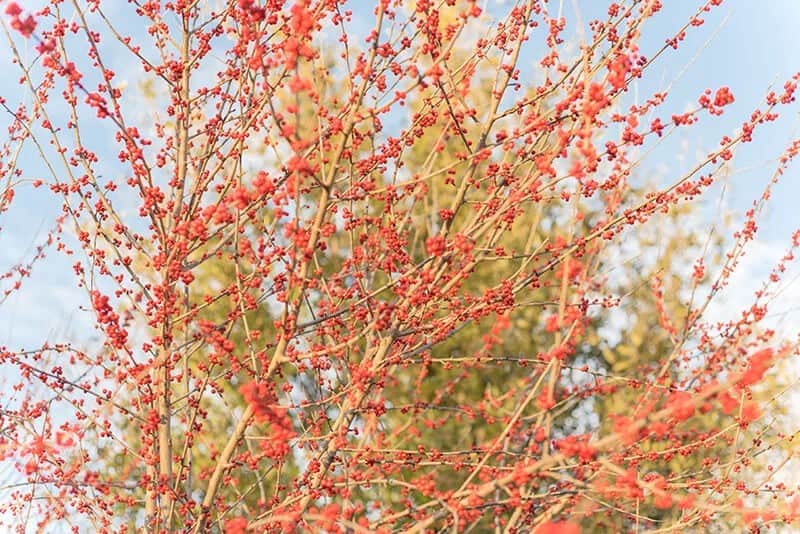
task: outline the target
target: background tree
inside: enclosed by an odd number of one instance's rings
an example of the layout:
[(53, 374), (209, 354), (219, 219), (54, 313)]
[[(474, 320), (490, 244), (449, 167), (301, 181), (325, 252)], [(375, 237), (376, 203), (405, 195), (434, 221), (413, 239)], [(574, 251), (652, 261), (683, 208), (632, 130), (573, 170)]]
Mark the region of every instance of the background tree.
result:
[[(610, 4), (604, 19), (591, 22), (579, 52), (571, 57), (560, 36), (568, 21), (550, 16), (547, 4), (531, 0), (505, 9), (490, 26), (476, 2), (377, 2), (370, 17), (338, 2), (224, 2), (215, 9), (197, 2), (109, 4), (74, 1), (31, 12), (7, 2), (3, 22), (29, 101), (5, 105), (13, 132), (3, 152), (8, 181), (24, 177), (19, 161), (38, 161), (72, 234), (55, 238), (59, 252), (76, 258), (72, 269), (104, 340), (100, 349), (51, 340), (36, 350), (3, 350), (3, 362), (19, 372), (4, 415), (4, 442), (24, 479), (3, 509), (18, 521), (37, 521), (42, 527), (72, 523), (77, 530), (225, 531), (553, 531), (690, 528), (797, 519), (788, 487), (769, 488), (788, 498), (777, 509), (758, 498), (776, 469), (759, 472), (752, 461), (792, 440), (761, 415), (783, 392), (774, 390), (759, 402), (759, 389), (771, 364), (797, 351), (759, 326), (798, 240), (794, 241), (750, 309), (729, 324), (704, 321), (708, 304), (727, 283), (769, 197), (769, 184), (711, 276), (709, 252), (722, 246), (706, 229), (682, 230), (688, 201), (707, 192), (739, 146), (792, 102), (797, 79), (791, 80), (694, 168), (657, 185), (632, 186), (641, 151), (674, 131), (723, 113), (734, 97), (725, 86), (700, 96), (697, 109), (671, 115), (662, 92), (629, 109), (617, 105), (629, 86), (720, 2), (709, 1), (646, 59), (638, 49), (643, 23), (661, 9), (655, 0)], [(134, 59), (156, 121), (142, 120), (135, 92), (118, 84), (110, 55)], [(653, 222), (672, 230), (667, 241), (648, 242)], [(799, 146), (786, 148), (775, 177), (788, 167)], [(619, 261), (630, 247), (643, 258), (640, 266)], [(19, 50), (35, 42), (31, 60)]]

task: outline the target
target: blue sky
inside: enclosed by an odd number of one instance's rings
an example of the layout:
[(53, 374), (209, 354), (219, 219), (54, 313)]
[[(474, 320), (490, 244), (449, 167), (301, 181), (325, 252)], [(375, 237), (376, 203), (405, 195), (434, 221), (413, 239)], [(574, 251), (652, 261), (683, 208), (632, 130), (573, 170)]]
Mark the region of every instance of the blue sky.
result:
[[(705, 26), (691, 32), (678, 51), (669, 50), (623, 99), (624, 105), (645, 100), (655, 91), (671, 88), (661, 116), (695, 107), (698, 96), (708, 87), (730, 86), (737, 100), (721, 117), (704, 117), (700, 124), (676, 132), (664, 141), (648, 156), (634, 179), (668, 181), (713, 149), (722, 135), (734, 133), (747, 115), (761, 103), (770, 83), (775, 82), (777, 90), (800, 66), (796, 59), (799, 49), (800, 3), (793, 0), (755, 2), (748, 0), (730, 0), (706, 16)], [(58, 336), (88, 341), (92, 335), (90, 318), (75, 305), (86, 297), (76, 289), (69, 259), (51, 249), (46, 260), (39, 262), (21, 290), (0, 307), (0, 345), (28, 348)], [(783, 177), (760, 223), (759, 237), (750, 258), (744, 262), (735, 291), (726, 295), (726, 301), (744, 303), (749, 299), (756, 285), (773, 265), (771, 259), (780, 256), (791, 233), (800, 223), (800, 212), (794, 207), (800, 194), (798, 173), (793, 169)], [(781, 120), (760, 130), (755, 142), (741, 147), (731, 167), (732, 172), (726, 185), (723, 203), (733, 214), (742, 214), (759, 194), (775, 167), (775, 160), (792, 136), (800, 134), (797, 109), (788, 108)], [(0, 266), (27, 261), (35, 243), (41, 242), (52, 225), (60, 204), (47, 190), (20, 186), (11, 211), (0, 216)], [(696, 2), (671, 2), (644, 27), (641, 52), (648, 57), (689, 18)], [(608, 2), (570, 0), (550, 3), (551, 15), (561, 9), (571, 22), (577, 8), (584, 23), (599, 14)], [(371, 24), (372, 1), (358, 0), (349, 4), (356, 15), (352, 25), (359, 30)], [(114, 55), (110, 56), (122, 82), (135, 83), (139, 74), (133, 64)], [(0, 76), (0, 94), (13, 103), (21, 97), (15, 75)], [(8, 74), (15, 71), (6, 42), (0, 42), (0, 64)], [(108, 136), (94, 135), (91, 141), (107, 147), (109, 160), (113, 162), (116, 149)], [(44, 171), (30, 150), (22, 164), (34, 173)], [(509, 2), (487, 2), (488, 12), (504, 12)], [(717, 206), (721, 191), (718, 186), (707, 198), (709, 208)], [(564, 34), (575, 44), (578, 39), (577, 26), (570, 24)], [(789, 301), (781, 306), (790, 308), (800, 292), (788, 291)], [(521, 64), (533, 64), (538, 58), (522, 57)], [(6, 125), (7, 118), (0, 118), (0, 126)], [(112, 166), (106, 172), (113, 178)]]
[[(626, 103), (645, 100), (653, 91), (672, 86), (664, 112), (681, 111), (694, 106), (699, 95), (707, 87), (730, 86), (737, 99), (722, 117), (704, 117), (700, 124), (677, 132), (658, 146), (640, 170), (640, 179), (668, 180), (713, 149), (721, 135), (734, 133), (742, 121), (762, 101), (770, 82), (776, 82), (778, 89), (800, 66), (796, 60), (799, 51), (800, 3), (793, 0), (758, 2), (747, 0), (729, 0), (706, 17), (705, 27), (691, 32), (678, 51), (668, 51), (624, 99)], [(0, 307), (0, 343), (11, 346), (34, 345), (60, 331), (86, 339), (90, 322), (76, 307), (76, 299), (84, 300), (75, 287), (68, 259), (50, 250), (47, 258), (38, 264), (20, 292)], [(741, 214), (759, 194), (775, 167), (775, 160), (792, 136), (800, 133), (797, 110), (787, 109), (782, 120), (761, 130), (754, 143), (742, 147), (737, 154), (725, 192), (724, 203), (732, 212)], [(17, 198), (10, 212), (0, 216), (0, 264), (6, 265), (19, 263), (29, 257), (34, 243), (41, 242), (52, 225), (59, 204), (44, 188), (34, 191), (28, 186), (17, 187)], [(796, 171), (792, 170), (783, 177), (761, 221), (758, 247), (774, 255), (782, 253), (782, 245), (800, 223), (800, 212), (795, 207), (800, 190)], [(666, 6), (643, 31), (642, 53), (648, 55), (683, 23), (694, 8), (695, 2), (665, 2)], [(550, 3), (551, 14), (560, 9), (572, 21), (577, 7), (583, 21), (590, 20), (606, 2), (574, 0)], [(0, 93), (14, 103), (21, 93), (14, 74), (0, 77)], [(7, 43), (0, 43), (0, 64), (7, 73), (14, 72)], [(358, 14), (372, 12), (373, 2), (360, 0), (350, 4), (357, 15), (354, 25), (359, 25)], [(759, 272), (747, 273), (745, 279), (754, 279), (772, 264), (767, 260), (751, 266)], [(488, 2), (489, 11), (501, 11), (508, 7), (506, 2)], [(34, 170), (40, 167), (29, 152), (23, 166)], [(569, 26), (565, 35), (576, 38), (575, 26)], [(115, 153), (112, 143), (107, 142), (110, 159)], [(125, 77), (125, 67), (123, 63), (117, 70)], [(136, 72), (130, 69), (131, 82), (135, 82)], [(104, 142), (103, 136), (95, 136), (94, 142)], [(739, 289), (745, 295), (751, 293), (748, 287)]]

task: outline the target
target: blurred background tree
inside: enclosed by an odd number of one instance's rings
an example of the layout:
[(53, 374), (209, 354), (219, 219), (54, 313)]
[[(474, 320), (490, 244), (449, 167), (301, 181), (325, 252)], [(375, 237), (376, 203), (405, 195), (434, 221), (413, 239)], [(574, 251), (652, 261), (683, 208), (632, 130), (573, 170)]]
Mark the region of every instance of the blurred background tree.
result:
[[(468, 321), (444, 341), (405, 356), (409, 363), (425, 364), (425, 372), (406, 372), (401, 364), (382, 396), (393, 399), (378, 423), (394, 450), (408, 450), (407, 460), (419, 474), (420, 463), (450, 451), (472, 451), (463, 455), (464, 470), (475, 467), (488, 451), (475, 446), (502, 431), (524, 399), (553, 350), (565, 347), (568, 354), (560, 368), (564, 386), (553, 392), (554, 411), (521, 417), (514, 430), (498, 447), (504, 454), (497, 465), (511, 469), (515, 456), (545, 452), (551, 445), (538, 436), (546, 425), (552, 438), (613, 430), (616, 417), (630, 412), (642, 386), (680, 341), (690, 295), (704, 280), (692, 278), (690, 265), (699, 255), (719, 263), (723, 244), (718, 236), (699, 233), (680, 223), (698, 207), (684, 205), (661, 217), (655, 233), (639, 232), (623, 245), (599, 246), (567, 261), (562, 268), (543, 273), (538, 284), (517, 294), (519, 305), (510, 316)], [(238, 357), (216, 368), (224, 395), (203, 397), (203, 432), (196, 434), (201, 443), (190, 450), (192, 467), (202, 472), (212, 469), (246, 402), (236, 390), (249, 379), (239, 363), (252, 350), (248, 341), (255, 332), (262, 339), (275, 338), (282, 305), (268, 297), (255, 310), (242, 312), (246, 320), (230, 320), (242, 303), (227, 297), (226, 289), (237, 281), (237, 266), (222, 236), (203, 245), (209, 251), (185, 296), (190, 302), (217, 294), (199, 313), (197, 318), (225, 331)], [(408, 242), (424, 243), (438, 232), (441, 213), (451, 205), (458, 189), (452, 178), (463, 175), (468, 165), (461, 156), (474, 133), (469, 131), (474, 118), (458, 110), (490, 107), (493, 80), (489, 71), (473, 74), (471, 90), (460, 93), (465, 102), (437, 102), (437, 87), (406, 103), (408, 116), (428, 121), (423, 134), (405, 152), (394, 177), (428, 176), (431, 169), (448, 169), (446, 176), (418, 182), (417, 199), (401, 230)], [(493, 240), (492, 259), (473, 265), (461, 288), (478, 298), (494, 288), (496, 281), (513, 277), (533, 251), (549, 249), (554, 233), (569, 242), (572, 235), (586, 233), (604, 217), (602, 205), (576, 198), (570, 210), (546, 197), (562, 200), (558, 183), (541, 186), (543, 202), (520, 206), (521, 213)], [(294, 453), (280, 462), (258, 462), (233, 470), (229, 481), (220, 490), (226, 502), (238, 502), (253, 515), (298, 476), (306, 461), (295, 443)], [(279, 93), (278, 108), (293, 109), (291, 122), (298, 140), (315, 135), (318, 102), (339, 102), (347, 92), (338, 84), (332, 57), (298, 65), (302, 76), (313, 80), (319, 95)], [(678, 506), (657, 507), (643, 500), (637, 517), (597, 500), (597, 511), (582, 522), (587, 532), (621, 532), (640, 522), (656, 525), (678, 518)], [(283, 375), (297, 387), (286, 404), (312, 406), (326, 395), (318, 385), (337, 381), (335, 370), (286, 368)], [(333, 235), (315, 266), (325, 280), (354, 266), (349, 262), (360, 235), (354, 230)], [(507, 150), (501, 158), (490, 156), (474, 172), (483, 188), (501, 189), (530, 170), (530, 164), (518, 165)], [(668, 460), (642, 461), (643, 472), (692, 473), (695, 478), (709, 477), (714, 464), (692, 455), (675, 454)], [(379, 483), (353, 490), (364, 501), (425, 503), (431, 496), (399, 485)], [(262, 146), (248, 149), (246, 161), (231, 163), (229, 172), (240, 173), (242, 182), (251, 181), (260, 168), (283, 165), (279, 155)], [(133, 455), (100, 452), (105, 462), (100, 471), (128, 485), (144, 473)], [(714, 411), (695, 416), (687, 443), (734, 422)], [(199, 344), (184, 357), (185, 375), (199, 374), (210, 348)], [(439, 492), (458, 490), (464, 480), (463, 473), (444, 472), (432, 479)], [(408, 468), (395, 458), (382, 468), (386, 478), (403, 479)], [(380, 287), (392, 281), (384, 272), (366, 273), (365, 288)], [(672, 444), (644, 439), (639, 446), (643, 456)], [(623, 204), (641, 196), (641, 190), (629, 185), (615, 202)], [(470, 372), (462, 360), (481, 352), (481, 372)], [(405, 422), (409, 413), (425, 423), (422, 433), (411, 433)], [(376, 188), (390, 188), (384, 168), (372, 173)], [(143, 510), (130, 507), (120, 511), (134, 527)], [(455, 229), (471, 224), (469, 212), (461, 211), (451, 223)], [(566, 285), (582, 298), (559, 308)], [(314, 323), (316, 302), (308, 302), (300, 321)], [(269, 227), (278, 223), (274, 210), (264, 209), (260, 215)], [(592, 308), (616, 306), (611, 323)], [(122, 434), (133, 440), (136, 431), (127, 420), (120, 420)], [(140, 93), (152, 101), (162, 98), (148, 83)], [(245, 443), (256, 459), (259, 438), (251, 434)], [(189, 395), (188, 383), (172, 385), (177, 398)], [(597, 386), (616, 389), (615, 395), (590, 395)], [(314, 419), (299, 420), (292, 411), (298, 433)], [(366, 157), (375, 146), (367, 140), (358, 155)], [(380, 212), (385, 206), (373, 199), (366, 210)], [(497, 526), (487, 518), (478, 528), (488, 531)], [(452, 62), (469, 65), (468, 58), (455, 54)], [(418, 249), (414, 262), (423, 261), (427, 251)], [(296, 207), (313, 201), (298, 194)], [(537, 148), (546, 153), (549, 140), (541, 139)], [(186, 420), (175, 432), (199, 422)], [(602, 288), (588, 280), (606, 280)], [(575, 210), (587, 215), (576, 222)]]

